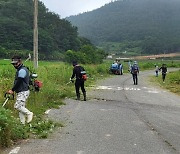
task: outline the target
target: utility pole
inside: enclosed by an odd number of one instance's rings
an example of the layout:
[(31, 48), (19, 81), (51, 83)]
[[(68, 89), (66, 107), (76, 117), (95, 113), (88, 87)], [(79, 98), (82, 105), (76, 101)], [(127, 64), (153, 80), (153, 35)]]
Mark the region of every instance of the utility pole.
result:
[(34, 2), (34, 28), (33, 43), (33, 54), (34, 68), (38, 68), (38, 0), (33, 0)]

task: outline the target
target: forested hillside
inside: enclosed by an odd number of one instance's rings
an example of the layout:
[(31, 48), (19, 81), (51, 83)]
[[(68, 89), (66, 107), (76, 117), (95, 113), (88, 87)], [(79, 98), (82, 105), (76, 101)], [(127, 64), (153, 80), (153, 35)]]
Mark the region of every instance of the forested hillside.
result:
[(133, 51), (144, 53), (161, 53), (180, 52), (180, 0), (121, 0), (119, 1), (112, 2), (96, 10), (67, 18), (72, 24), (78, 27), (79, 32), (80, 36), (83, 36), (89, 39), (94, 43), (108, 50), (116, 50), (116, 52)]
[[(10, 58), (13, 54), (17, 53), (22, 55), (27, 56), (27, 52), (28, 53), (33, 51), (33, 15), (34, 7), (33, 0), (1, 0), (0, 3), (0, 58)], [(64, 19), (60, 19), (60, 17), (56, 14), (48, 11), (48, 10), (43, 3), (39, 1), (38, 27), (39, 37), (39, 55), (40, 59), (55, 59), (62, 58), (67, 50), (79, 51), (84, 45), (92, 46), (89, 40), (78, 36), (77, 29), (76, 27), (72, 26), (70, 22)]]

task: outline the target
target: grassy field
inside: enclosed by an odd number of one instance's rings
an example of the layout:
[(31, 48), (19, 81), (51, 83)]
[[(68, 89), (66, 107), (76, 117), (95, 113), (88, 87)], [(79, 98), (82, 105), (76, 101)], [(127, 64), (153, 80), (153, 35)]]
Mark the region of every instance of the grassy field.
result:
[(180, 69), (179, 71), (171, 72), (167, 73), (165, 81), (165, 83), (163, 83), (162, 78), (162, 77), (160, 74), (159, 77), (151, 77), (151, 82), (156, 83), (161, 87), (167, 89), (172, 92), (177, 94), (180, 95)]
[[(34, 112), (34, 118), (31, 125), (21, 125), (18, 118), (18, 112), (13, 108), (14, 100), (10, 100), (4, 108), (0, 107), (0, 147), (7, 147), (11, 145), (18, 140), (31, 137), (36, 138), (46, 138), (49, 133), (57, 126), (63, 127), (63, 122), (58, 123), (51, 121), (46, 118), (45, 111), (52, 108), (59, 108), (62, 104), (64, 106), (63, 99), (67, 97), (75, 99), (75, 95), (74, 84), (70, 84), (66, 85), (68, 83), (71, 76), (73, 67), (69, 64), (61, 62), (46, 62), (40, 61), (38, 69), (36, 71), (32, 69), (32, 61), (24, 64), (29, 67), (31, 71), (35, 71), (38, 75), (38, 79), (43, 82), (43, 87), (39, 92), (31, 91), (31, 93), (27, 103), (27, 108)], [(10, 60), (0, 60), (0, 105), (2, 105), (4, 101), (4, 93), (8, 90), (12, 88), (15, 73), (15, 69), (13, 67), (10, 63)], [(104, 64), (94, 65), (83, 65), (86, 70), (88, 76), (88, 80), (86, 81), (85, 85), (87, 89), (87, 98), (88, 96), (88, 88), (95, 84), (96, 81), (110, 76), (109, 73), (109, 68), (113, 60), (109, 61), (105, 60)], [(154, 65), (156, 64), (160, 66), (164, 63), (166, 63), (168, 67), (180, 67), (180, 62), (175, 60), (162, 61), (154, 60), (148, 60), (146, 61), (138, 61), (139, 66), (141, 71), (149, 69), (154, 69)], [(128, 62), (124, 61), (121, 61), (124, 67), (124, 73), (128, 72)], [(175, 83), (171, 89), (179, 85), (179, 81), (180, 80), (176, 81), (176, 74), (174, 78), (175, 79), (171, 79), (173, 83)], [(168, 74), (167, 81), (171, 81), (168, 78), (171, 76)], [(156, 79), (160, 82), (160, 78)]]

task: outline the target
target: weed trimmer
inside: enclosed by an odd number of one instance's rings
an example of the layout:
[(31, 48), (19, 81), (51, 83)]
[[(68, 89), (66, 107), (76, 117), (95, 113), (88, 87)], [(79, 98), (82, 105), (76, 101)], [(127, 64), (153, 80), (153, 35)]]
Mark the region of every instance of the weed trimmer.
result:
[(71, 83), (74, 83), (74, 80), (70, 80), (68, 83), (65, 84), (68, 85)]
[(31, 54), (29, 52), (28, 58), (24, 61), (27, 62), (29, 60), (31, 60)]
[(2, 106), (3, 108), (5, 106), (9, 99), (12, 100), (14, 100), (14, 94), (5, 93), (4, 97), (6, 98), (6, 99)]

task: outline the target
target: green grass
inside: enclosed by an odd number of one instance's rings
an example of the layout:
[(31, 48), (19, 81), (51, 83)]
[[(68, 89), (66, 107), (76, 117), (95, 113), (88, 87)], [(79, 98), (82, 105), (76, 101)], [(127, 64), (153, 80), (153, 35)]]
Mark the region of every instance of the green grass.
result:
[[(10, 100), (7, 104), (4, 109), (0, 107), (0, 125), (1, 123), (0, 131), (5, 133), (0, 133), (0, 147), (6, 147), (11, 145), (15, 142), (20, 139), (29, 138), (46, 138), (51, 131), (58, 126), (63, 127), (63, 122), (58, 123), (51, 121), (46, 118), (45, 111), (54, 108), (59, 108), (62, 104), (64, 106), (63, 99), (67, 97), (75, 99), (75, 91), (74, 84), (70, 84), (66, 85), (68, 83), (71, 76), (73, 67), (69, 64), (61, 62), (48, 62), (40, 61), (39, 66), (36, 72), (38, 75), (38, 79), (42, 81), (43, 85), (42, 89), (38, 92), (31, 91), (30, 96), (27, 103), (27, 108), (34, 112), (34, 117), (31, 125), (22, 126), (19, 121), (18, 116), (18, 112), (14, 108), (14, 101)], [(15, 73), (15, 69), (13, 67), (10, 63), (10, 60), (0, 60), (0, 106), (4, 102), (4, 93), (8, 90), (12, 88)], [(113, 61), (106, 61), (102, 64), (96, 65), (82, 65), (86, 70), (88, 76), (88, 80), (85, 83), (86, 88), (91, 87), (98, 80), (109, 76), (109, 68)], [(138, 61), (139, 67), (140, 65), (140, 70), (154, 69), (154, 64), (158, 64), (160, 66), (162, 63), (162, 61), (155, 61), (150, 60), (146, 61)], [(171, 66), (176, 67), (180, 67), (180, 61), (164, 61), (169, 67)], [(128, 62), (121, 61), (123, 64), (125, 73), (128, 72)], [(24, 64), (30, 68), (32, 68), (32, 62), (28, 62)], [(170, 79), (175, 83), (179, 83), (179, 79), (177, 82), (175, 75), (174, 79)], [(170, 76), (170, 74), (167, 75), (167, 81)], [(10, 124), (12, 120), (14, 123)], [(8, 110), (10, 112), (4, 112)], [(18, 129), (12, 129), (16, 127)]]
[(167, 73), (165, 81), (165, 83), (163, 83), (162, 78), (162, 77), (160, 74), (159, 77), (151, 77), (151, 82), (156, 83), (163, 88), (170, 90), (170, 91), (179, 95), (180, 95), (180, 69), (179, 71), (171, 72)]
[(166, 64), (168, 68), (170, 67), (179, 68), (180, 66), (180, 61), (178, 60), (162, 60), (164, 61), (160, 60), (142, 60), (138, 61), (138, 64), (140, 68), (140, 70), (143, 70), (154, 69), (156, 64), (157, 65), (160, 67), (163, 65), (161, 64)]
[[(39, 62), (39, 66), (36, 72), (38, 75), (38, 79), (42, 81), (43, 85), (42, 89), (38, 92), (31, 91), (30, 96), (27, 102), (27, 108), (34, 113), (34, 117), (31, 125), (26, 125), (22, 127), (18, 119), (18, 112), (13, 108), (15, 100), (10, 100), (4, 108), (12, 112), (7, 114), (5, 113), (2, 107), (2, 112), (0, 109), (0, 115), (8, 118), (1, 118), (0, 121), (3, 127), (2, 130), (7, 130), (7, 134), (0, 134), (0, 143), (3, 148), (9, 146), (18, 139), (30, 137), (41, 138), (46, 138), (53, 129), (58, 126), (63, 127), (63, 123), (58, 123), (48, 120), (45, 115), (45, 111), (52, 108), (58, 108), (62, 105), (64, 105), (63, 100), (65, 97), (74, 98), (75, 96), (75, 89), (73, 84), (65, 85), (68, 83), (71, 76), (73, 67), (69, 64), (64, 63), (60, 62)], [(7, 90), (11, 89), (14, 81), (15, 70), (11, 64), (10, 65), (10, 60), (0, 60), (0, 92), (1, 90), (0, 97), (0, 106), (4, 101), (4, 94)], [(106, 63), (98, 65), (83, 65), (86, 70), (88, 77), (88, 79), (85, 84), (87, 88), (88, 87), (100, 78), (108, 76), (108, 72), (109, 64)], [(10, 121), (4, 121), (4, 119), (8, 119), (9, 115), (11, 115), (11, 121), (17, 121), (13, 124), (15, 124), (22, 128), (24, 136), (19, 136), (18, 130), (14, 131), (13, 139), (8, 133), (12, 132), (10, 129), (17, 126), (11, 125), (9, 128), (2, 124), (7, 122), (9, 125)], [(29, 67), (32, 71), (32, 63), (28, 61), (25, 65)], [(7, 135), (7, 138), (2, 137)]]
[(13, 117), (12, 111), (7, 109), (7, 110), (3, 108), (0, 108), (0, 147), (6, 147), (10, 146), (16, 141), (19, 139), (22, 139), (27, 138), (26, 132), (22, 125), (20, 123), (18, 119)]

